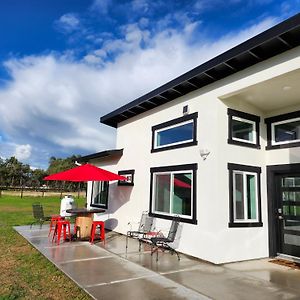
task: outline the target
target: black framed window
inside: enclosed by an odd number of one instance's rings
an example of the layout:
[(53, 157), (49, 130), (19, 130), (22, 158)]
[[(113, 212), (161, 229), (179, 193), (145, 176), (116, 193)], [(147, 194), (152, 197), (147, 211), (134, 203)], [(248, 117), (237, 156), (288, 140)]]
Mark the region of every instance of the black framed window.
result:
[(182, 222), (191, 223), (196, 224), (196, 180), (197, 164), (187, 164), (189, 165), (184, 165), (160, 167), (150, 168), (151, 175), (150, 194), (150, 205), (149, 214), (156, 217), (166, 219), (171, 219), (175, 216), (178, 216)]
[(231, 144), (249, 147), (256, 148), (260, 149), (260, 136), (259, 129), (260, 117), (258, 116), (239, 111), (228, 108), (227, 115), (228, 113), (228, 143)]
[(92, 184), (92, 191), (90, 207), (98, 207), (106, 209), (108, 208), (108, 200), (109, 182), (107, 181), (93, 181)]
[(162, 123), (152, 127), (152, 147), (151, 152), (155, 152), (196, 145), (197, 145), (197, 121), (198, 113), (193, 113), (185, 116)]
[(133, 170), (126, 170), (118, 171), (118, 175), (121, 175), (127, 178), (125, 179), (127, 180), (121, 181), (119, 179), (118, 184), (120, 186), (134, 186), (134, 178), (135, 170), (131, 169)]
[(266, 149), (276, 149), (281, 148), (300, 147), (300, 111), (296, 111), (291, 113), (279, 115), (265, 119), (265, 122), (267, 126), (267, 145)]
[(261, 179), (260, 181), (261, 167), (250, 166), (228, 163), (229, 177), (229, 201), (230, 214), (229, 227), (258, 227), (262, 226), (261, 211)]

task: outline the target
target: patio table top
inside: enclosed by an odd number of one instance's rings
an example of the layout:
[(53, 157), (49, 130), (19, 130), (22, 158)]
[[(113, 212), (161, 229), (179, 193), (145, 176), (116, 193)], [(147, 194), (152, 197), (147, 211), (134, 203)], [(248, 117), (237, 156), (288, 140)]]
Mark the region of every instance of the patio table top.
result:
[(99, 208), (93, 208), (89, 209), (85, 208), (74, 208), (70, 209), (67, 209), (66, 211), (67, 213), (78, 214), (84, 214), (97, 213), (101, 213), (105, 212), (105, 209)]

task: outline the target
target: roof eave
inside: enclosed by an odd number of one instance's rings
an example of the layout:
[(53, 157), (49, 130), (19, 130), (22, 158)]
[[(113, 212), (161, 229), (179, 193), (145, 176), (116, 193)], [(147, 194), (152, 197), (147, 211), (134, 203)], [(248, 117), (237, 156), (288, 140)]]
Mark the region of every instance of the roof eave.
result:
[[(200, 65), (163, 85), (125, 105), (101, 117), (99, 122), (117, 128), (119, 123), (132, 117), (168, 102), (188, 93), (193, 90), (198, 89), (211, 83), (219, 80), (231, 75), (260, 62), (297, 46), (300, 44), (300, 34), (298, 40), (291, 44), (282, 36), (294, 30), (300, 30), (300, 13), (290, 18), (259, 34), (223, 53)], [(265, 45), (272, 44), (271, 42), (278, 43), (278, 51), (275, 51), (271, 56), (259, 57), (254, 50)], [(233, 60), (248, 54), (253, 60), (250, 64), (243, 68), (236, 68), (230, 64)], [(223, 66), (228, 68), (227, 73), (215, 78), (210, 73)], [(192, 80), (200, 76), (207, 77), (207, 82), (203, 84), (193, 86)], [(178, 88), (185, 84), (192, 87), (184, 92), (178, 91)], [(172, 95), (168, 98), (161, 94), (168, 94)], [(155, 98), (155, 103), (152, 102)]]

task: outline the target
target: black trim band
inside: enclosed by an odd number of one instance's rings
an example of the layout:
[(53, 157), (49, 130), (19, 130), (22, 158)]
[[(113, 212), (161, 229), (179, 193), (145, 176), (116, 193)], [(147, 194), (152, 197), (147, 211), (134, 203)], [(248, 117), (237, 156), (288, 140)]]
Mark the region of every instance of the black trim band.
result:
[[(261, 167), (245, 165), (230, 163), (228, 163), (229, 177), (229, 221), (228, 226), (229, 228), (252, 227), (261, 227), (263, 226), (261, 210), (261, 181), (260, 177), (261, 171)], [(258, 208), (257, 206), (258, 221), (254, 222), (249, 221), (247, 222), (239, 222), (234, 220), (234, 215), (233, 192), (233, 171), (240, 171), (257, 173), (257, 192), (258, 200), (257, 198)]]
[(300, 162), (295, 164), (271, 165), (267, 166), (267, 188), (268, 210), (268, 221), (269, 243), (269, 256), (273, 257), (277, 255), (279, 248), (280, 238), (278, 234), (278, 211), (279, 205), (276, 200), (279, 192), (279, 184), (277, 181), (277, 175), (294, 174), (300, 174)]
[(261, 172), (261, 167), (245, 165), (232, 163), (228, 163), (228, 170), (235, 170), (239, 171), (254, 172), (260, 174)]
[[(191, 114), (180, 117), (166, 122), (156, 125), (152, 127), (152, 140), (151, 153), (169, 150), (197, 145), (197, 123), (198, 113), (196, 112)], [(160, 129), (166, 128), (167, 127), (185, 122), (190, 120), (194, 121), (193, 122), (193, 141), (185, 142), (175, 145), (171, 145), (159, 148), (155, 148), (155, 132)]]
[[(228, 141), (227, 139), (228, 144), (239, 145), (237, 146), (242, 146), (259, 149), (261, 148), (260, 145), (260, 117), (255, 115), (232, 109), (228, 108), (227, 110), (228, 118)], [(256, 141), (255, 144), (241, 141), (238, 141), (233, 138), (232, 131), (233, 126), (232, 123), (232, 119), (233, 117), (237, 117), (255, 122)]]
[(96, 181), (92, 181), (92, 185), (91, 198), (90, 205), (91, 207), (95, 207), (99, 208), (108, 209), (109, 190), (109, 183), (104, 181), (103, 182), (99, 182), (100, 185), (100, 183), (103, 184), (107, 184), (107, 198), (105, 199), (106, 203), (104, 204), (97, 204), (93, 203), (93, 198), (94, 186), (94, 182)]
[(134, 186), (134, 178), (135, 170), (133, 169), (129, 169), (131, 170), (124, 170), (118, 171), (118, 175), (129, 175), (133, 176), (130, 178), (132, 178), (131, 182), (121, 181), (119, 180), (118, 182), (118, 186)]
[(272, 145), (272, 124), (278, 122), (291, 120), (290, 119), (300, 118), (300, 111), (295, 111), (293, 112), (279, 115), (271, 117), (265, 119), (265, 122), (267, 126), (267, 143), (266, 150), (280, 149), (287, 148), (300, 147), (300, 143), (299, 141), (293, 142), (293, 141), (286, 143), (276, 145)]
[(196, 163), (194, 164), (177, 165), (173, 166), (155, 167), (150, 168), (150, 174), (151, 172), (150, 181), (150, 194), (149, 211), (149, 215), (155, 217), (163, 219), (171, 220), (175, 217), (172, 215), (165, 215), (152, 212), (153, 190), (153, 174), (158, 172), (179, 171), (184, 171), (184, 170), (193, 172), (193, 180), (192, 193), (193, 197), (191, 200), (193, 204), (192, 215), (192, 219), (180, 217), (179, 219), (180, 221), (181, 222), (193, 224), (197, 224), (197, 220), (196, 215), (197, 209), (196, 204), (197, 206), (197, 172), (198, 166)]

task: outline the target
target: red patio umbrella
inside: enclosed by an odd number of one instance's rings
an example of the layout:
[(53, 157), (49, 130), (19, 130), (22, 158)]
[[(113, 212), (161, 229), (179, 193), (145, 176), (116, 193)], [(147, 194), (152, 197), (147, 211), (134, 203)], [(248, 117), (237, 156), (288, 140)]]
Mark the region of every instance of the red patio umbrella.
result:
[(181, 187), (184, 188), (191, 188), (191, 185), (180, 180), (176, 178), (174, 178), (174, 182), (175, 186)]
[(84, 181), (104, 181), (123, 180), (121, 181), (127, 180), (127, 178), (103, 169), (102, 169), (90, 164), (86, 164), (71, 169), (69, 170), (53, 174), (45, 177), (44, 180), (49, 180), (72, 181), (79, 182)]

